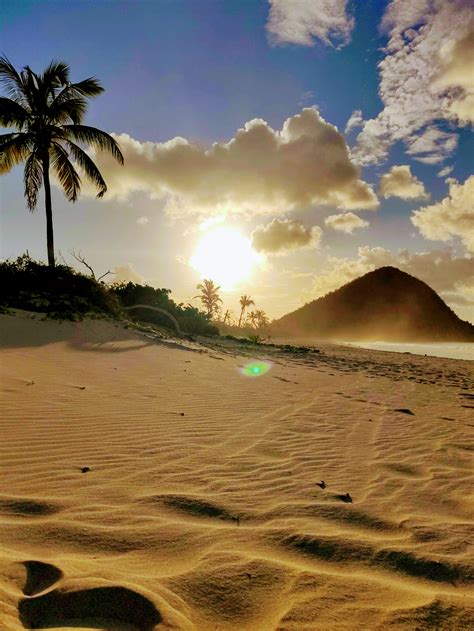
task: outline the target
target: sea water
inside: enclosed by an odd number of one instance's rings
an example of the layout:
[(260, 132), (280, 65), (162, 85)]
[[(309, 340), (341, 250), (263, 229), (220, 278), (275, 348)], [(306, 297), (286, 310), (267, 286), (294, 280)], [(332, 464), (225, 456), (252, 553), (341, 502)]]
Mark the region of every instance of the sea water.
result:
[(414, 343), (410, 344), (406, 343), (390, 343), (379, 341), (381, 342), (373, 342), (351, 343), (347, 345), (361, 348), (404, 353), (410, 353), (414, 354), (457, 359), (474, 360), (474, 343), (466, 343), (462, 342), (456, 343), (434, 343), (426, 344)]

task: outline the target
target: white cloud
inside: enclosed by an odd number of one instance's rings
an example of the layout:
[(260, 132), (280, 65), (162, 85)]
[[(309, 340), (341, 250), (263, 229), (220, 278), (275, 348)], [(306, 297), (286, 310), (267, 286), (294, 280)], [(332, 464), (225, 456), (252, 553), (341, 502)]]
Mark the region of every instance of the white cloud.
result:
[(267, 28), (271, 42), (278, 44), (283, 44), (287, 43), (308, 46), (314, 45), (316, 39), (327, 45), (346, 45), (350, 40), (350, 35), (354, 26), (354, 19), (347, 14), (347, 0), (269, 0), (270, 10)]
[(276, 218), (266, 225), (260, 225), (253, 231), (251, 236), (252, 246), (256, 251), (269, 254), (286, 253), (292, 250), (305, 247), (318, 247), (322, 234), (321, 229), (317, 226), (307, 228), (300, 221), (287, 219), (281, 220)]
[(393, 252), (381, 247), (373, 247), (366, 246), (358, 248), (358, 257), (353, 259), (330, 257), (327, 266), (319, 275), (315, 277), (311, 289), (306, 298), (310, 300), (323, 296), (362, 275), (381, 267), (388, 266), (393, 266), (422, 280), (439, 293), (446, 302), (453, 306), (471, 306), (471, 315), (474, 304), (474, 277), (473, 270), (474, 260), (468, 256), (456, 256), (450, 249), (419, 253), (414, 253), (404, 250)]
[(439, 74), (434, 83), (440, 89), (461, 88), (454, 99), (446, 104), (448, 113), (462, 125), (474, 122), (474, 71), (473, 67), (474, 51), (474, 16), (470, 28), (463, 38), (456, 40), (449, 40), (442, 45), (440, 49), (441, 66)]
[(389, 171), (380, 178), (380, 194), (385, 198), (394, 197), (398, 197), (405, 200), (410, 199), (426, 199), (429, 197), (422, 182), (420, 181), (411, 173), (410, 166), (406, 165), (399, 165), (391, 167)]
[(140, 225), (147, 225), (149, 222), (149, 218), (146, 216), (140, 216), (136, 221), (137, 224)]
[(363, 125), (364, 121), (363, 122), (362, 111), (359, 109), (353, 111), (351, 115), (346, 124), (345, 131), (346, 134), (350, 133), (354, 129)]
[(137, 272), (132, 264), (129, 263), (125, 265), (121, 265), (114, 267), (112, 271), (114, 274), (109, 281), (111, 283), (126, 283), (130, 282), (138, 284), (146, 284), (145, 278)]
[(453, 170), (453, 166), (447, 166), (443, 168), (437, 173), (437, 176), (442, 178), (448, 176)]
[(143, 191), (151, 197), (165, 199), (167, 212), (186, 216), (193, 215), (206, 216), (229, 213), (240, 214), (281, 215), (290, 211), (318, 205), (324, 205), (344, 210), (353, 209), (376, 209), (379, 201), (370, 186), (359, 178), (359, 170), (350, 160), (349, 151), (342, 134), (332, 125), (326, 122), (314, 108), (304, 108), (300, 114), (288, 118), (280, 131), (273, 130), (263, 119), (250, 120), (228, 143), (215, 143), (208, 149), (179, 137), (163, 143), (139, 142), (126, 134), (114, 135), (124, 154), (125, 166), (121, 167), (108, 155), (101, 153), (95, 157), (108, 186), (107, 198), (125, 199), (134, 192)]
[[(419, 230), (424, 237), (430, 240), (448, 241), (456, 237), (460, 238), (469, 252), (474, 253), (474, 175), (472, 175), (461, 185), (455, 180), (449, 180), (449, 195), (439, 202), (432, 205), (420, 208), (412, 214), (411, 221)], [(474, 265), (472, 272), (474, 276)]]
[[(420, 157), (421, 161), (430, 164), (440, 162), (451, 154), (456, 145), (457, 137), (455, 133), (441, 131), (435, 126), (438, 120), (455, 119), (462, 125), (470, 119), (469, 108), (472, 104), (472, 74), (468, 74), (471, 61), (473, 23), (472, 0), (418, 0), (391, 0), (382, 21), (382, 28), (390, 34), (384, 58), (379, 65), (380, 79), (379, 92), (384, 108), (376, 118), (366, 121), (357, 139), (357, 145), (353, 151), (354, 158), (361, 164), (377, 163), (385, 159), (391, 144), (400, 140), (406, 142), (411, 155)], [(420, 133), (422, 138), (418, 144), (417, 137)]]
[(452, 133), (442, 131), (433, 126), (430, 126), (418, 134), (407, 139), (406, 142), (406, 153), (412, 156), (418, 161), (430, 164), (435, 164), (441, 162), (456, 149), (458, 142), (458, 137)]
[(351, 212), (338, 214), (328, 216), (325, 220), (325, 225), (335, 230), (344, 232), (350, 234), (352, 234), (355, 229), (363, 228), (368, 226), (369, 222), (363, 219)]

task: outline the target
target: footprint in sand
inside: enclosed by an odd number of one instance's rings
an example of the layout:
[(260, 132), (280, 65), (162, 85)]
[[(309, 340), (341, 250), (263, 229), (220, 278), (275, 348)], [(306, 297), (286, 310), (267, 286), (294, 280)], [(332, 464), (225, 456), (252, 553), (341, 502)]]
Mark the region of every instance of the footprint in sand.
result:
[(151, 601), (140, 594), (124, 587), (118, 586), (98, 587), (73, 591), (67, 591), (58, 584), (64, 574), (54, 565), (32, 560), (23, 562), (26, 573), (26, 580), (22, 590), (25, 597), (20, 599), (18, 607), (20, 620), (25, 628), (40, 629), (69, 626), (76, 628), (116, 629), (121, 628), (134, 629), (138, 631), (153, 631), (156, 625), (162, 621), (162, 617)]
[(58, 512), (61, 509), (53, 503), (39, 501), (35, 499), (11, 497), (0, 496), (0, 514), (3, 513), (10, 517), (23, 517), (27, 518), (32, 517), (40, 517), (52, 515)]
[(26, 581), (22, 590), (24, 595), (29, 596), (33, 596), (46, 590), (58, 582), (62, 578), (63, 574), (59, 568), (51, 564), (30, 560), (22, 563), (26, 571)]

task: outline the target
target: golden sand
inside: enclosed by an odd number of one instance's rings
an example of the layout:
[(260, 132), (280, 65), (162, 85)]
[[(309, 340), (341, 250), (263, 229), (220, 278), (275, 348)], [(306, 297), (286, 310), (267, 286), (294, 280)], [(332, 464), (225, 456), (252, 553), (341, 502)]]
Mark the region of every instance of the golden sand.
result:
[[(305, 356), (220, 342), (205, 346), (179, 341), (156, 340), (109, 322), (58, 323), (20, 312), (16, 316), (0, 315), (2, 333), (0, 451), (0, 629), (7, 631), (29, 628), (135, 630), (261, 631), (474, 629), (474, 555), (472, 551), (474, 388), (472, 362), (325, 346)], [(258, 377), (245, 377), (239, 369), (252, 358), (269, 362), (271, 369)]]

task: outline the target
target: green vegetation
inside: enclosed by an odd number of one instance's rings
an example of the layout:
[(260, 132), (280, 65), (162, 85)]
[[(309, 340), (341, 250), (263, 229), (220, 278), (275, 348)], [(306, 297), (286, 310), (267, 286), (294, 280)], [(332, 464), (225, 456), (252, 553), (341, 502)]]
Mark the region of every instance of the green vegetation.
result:
[(215, 285), (214, 281), (208, 279), (204, 279), (203, 282), (197, 285), (197, 289), (199, 289), (201, 293), (193, 298), (199, 298), (206, 309), (207, 315), (211, 318), (213, 314), (217, 314), (220, 308), (219, 303), (223, 303), (219, 295), (220, 286)]
[[(148, 286), (144, 286), (129, 282), (128, 284), (112, 285), (110, 290), (117, 298), (122, 306), (126, 307), (138, 304), (145, 304), (163, 309), (176, 318), (183, 332), (205, 335), (218, 335), (218, 329), (210, 323), (210, 315), (200, 311), (190, 305), (177, 304), (170, 298), (171, 290), (167, 289), (158, 289)], [(165, 315), (145, 309), (137, 309), (133, 311), (133, 318), (167, 327), (171, 326)]]
[(251, 312), (247, 315), (246, 320), (247, 324), (252, 328), (257, 329), (263, 329), (268, 326), (269, 322), (268, 318), (263, 310), (256, 310)]
[(114, 294), (108, 290), (107, 286), (77, 272), (66, 265), (58, 265), (54, 267), (32, 260), (27, 253), (13, 261), (8, 260), (0, 263), (0, 285), (2, 289), (0, 297), (0, 305), (4, 307), (10, 307), (45, 313), (50, 317), (73, 320), (77, 320), (87, 315), (107, 317), (119, 317), (120, 306)]
[(249, 340), (253, 343), (258, 344), (262, 343), (266, 340), (263, 337), (256, 334), (254, 334), (248, 336), (248, 340)]
[(182, 331), (187, 333), (205, 335), (218, 335), (218, 329), (210, 323), (208, 315), (189, 305), (177, 304), (170, 298), (170, 289), (157, 289), (132, 283), (109, 285), (98, 281), (91, 276), (86, 276), (65, 265), (49, 266), (43, 263), (35, 261), (26, 254), (12, 261), (8, 260), (0, 263), (0, 284), (2, 291), (0, 298), (0, 308), (16, 308), (45, 313), (50, 317), (61, 319), (78, 320), (86, 316), (136, 320), (170, 328), (170, 320), (162, 314), (145, 309), (137, 309), (132, 312), (124, 311), (124, 307), (142, 304), (158, 307), (165, 310), (177, 320)]
[(48, 262), (51, 267), (55, 264), (50, 177), (51, 168), (69, 201), (76, 202), (81, 186), (81, 178), (75, 167), (97, 188), (99, 199), (108, 189), (98, 167), (80, 145), (84, 145), (110, 153), (122, 165), (124, 161), (122, 154), (114, 138), (99, 129), (81, 124), (87, 109), (89, 99), (102, 93), (103, 89), (97, 79), (91, 77), (77, 83), (70, 82), (68, 64), (53, 60), (41, 75), (34, 72), (27, 66), (18, 72), (6, 57), (0, 57), (0, 82), (9, 97), (0, 97), (0, 125), (14, 131), (0, 135), (0, 173), (8, 172), (15, 166), (24, 162), (24, 192), (29, 210), (33, 211), (37, 205), (39, 191), (44, 184), (47, 233)]
[(267, 328), (270, 322), (267, 316), (263, 310), (256, 310), (249, 312), (244, 320), (243, 318), (245, 309), (255, 303), (249, 296), (245, 295), (240, 297), (241, 310), (238, 324), (232, 316), (232, 312), (227, 308), (224, 313), (221, 305), (223, 302), (219, 294), (221, 287), (216, 285), (211, 279), (204, 279), (197, 287), (201, 293), (193, 298), (199, 298), (206, 310), (209, 320), (212, 319), (219, 328), (221, 334), (233, 333), (237, 328), (237, 332), (248, 337), (248, 339), (263, 340), (263, 338), (253, 332), (256, 331), (262, 331)]

